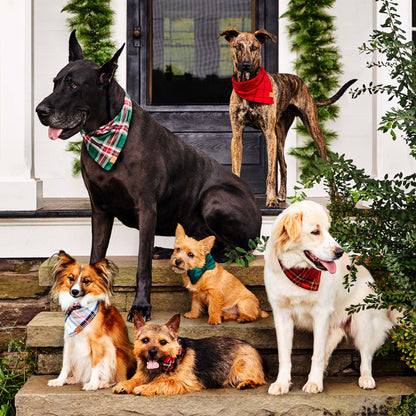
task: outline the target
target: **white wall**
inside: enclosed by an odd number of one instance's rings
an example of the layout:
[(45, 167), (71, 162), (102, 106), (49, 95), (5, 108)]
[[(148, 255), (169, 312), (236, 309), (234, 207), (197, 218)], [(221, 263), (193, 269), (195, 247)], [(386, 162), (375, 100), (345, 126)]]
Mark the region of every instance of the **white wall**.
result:
[[(66, 0), (35, 0), (34, 12), (34, 100), (35, 106), (45, 97), (51, 93), (53, 85), (52, 80), (59, 70), (68, 63), (68, 47), (69, 31), (66, 21), (68, 14), (60, 12), (66, 4)], [(47, 133), (47, 127), (43, 126), (35, 115), (34, 122), (34, 163), (36, 176), (43, 180), (43, 197), (87, 197), (87, 193), (80, 174), (75, 179), (72, 175), (72, 167), (73, 153), (65, 151), (69, 142), (61, 140), (53, 141), (49, 140)], [(118, 48), (125, 42), (126, 22), (126, 2), (122, 0), (112, 0), (111, 5), (115, 12), (112, 38)], [(126, 73), (126, 54), (124, 50), (119, 60), (119, 66), (117, 74), (117, 78), (121, 85), (125, 87)], [(68, 141), (80, 140), (80, 135), (76, 135)]]

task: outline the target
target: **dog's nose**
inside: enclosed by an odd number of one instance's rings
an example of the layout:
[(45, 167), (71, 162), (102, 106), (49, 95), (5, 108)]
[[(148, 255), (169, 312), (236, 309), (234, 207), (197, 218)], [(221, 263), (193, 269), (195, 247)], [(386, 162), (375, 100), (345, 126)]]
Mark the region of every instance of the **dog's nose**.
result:
[(157, 350), (155, 349), (150, 349), (148, 352), (150, 357), (153, 358), (156, 356), (157, 352)]
[(178, 266), (182, 263), (182, 260), (178, 259), (175, 260), (175, 265)]
[(77, 289), (73, 289), (72, 288), (71, 293), (73, 296), (76, 296), (81, 292)]
[(344, 251), (341, 247), (337, 247), (334, 252), (335, 258), (337, 259), (341, 257), (343, 255)]
[(40, 103), (36, 108), (36, 111), (39, 117), (44, 118), (48, 117), (49, 116), (51, 112), (51, 108), (45, 104), (44, 103)]
[(242, 70), (246, 70), (247, 71), (251, 69), (251, 62), (249, 61), (243, 61), (241, 66), (242, 68)]

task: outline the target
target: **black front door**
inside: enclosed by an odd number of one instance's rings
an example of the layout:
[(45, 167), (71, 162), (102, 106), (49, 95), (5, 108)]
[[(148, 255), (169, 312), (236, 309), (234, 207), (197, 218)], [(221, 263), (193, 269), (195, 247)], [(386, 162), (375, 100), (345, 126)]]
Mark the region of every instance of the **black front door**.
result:
[[(232, 90), (231, 80), (233, 67), (228, 43), (223, 38), (217, 39), (218, 33), (230, 27), (243, 31), (252, 31), (263, 28), (276, 35), (278, 29), (277, 0), (127, 0), (127, 90), (134, 99), (164, 126), (195, 146), (209, 154), (222, 164), (231, 168), (230, 144), (232, 135), (228, 111), (229, 98)], [(265, 191), (265, 180), (267, 172), (267, 158), (263, 133), (247, 127), (244, 136), (243, 164), (241, 176), (249, 184), (256, 195), (263, 196)], [(263, 48), (263, 64), (268, 72), (277, 72), (277, 45), (269, 41)]]

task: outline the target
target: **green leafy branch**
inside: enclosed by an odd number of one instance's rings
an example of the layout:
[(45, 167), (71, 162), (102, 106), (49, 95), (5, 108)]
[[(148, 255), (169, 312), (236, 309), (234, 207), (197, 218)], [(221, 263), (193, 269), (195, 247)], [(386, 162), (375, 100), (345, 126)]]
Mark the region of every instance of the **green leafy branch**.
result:
[(249, 263), (255, 259), (255, 255), (254, 254), (256, 251), (261, 253), (265, 251), (269, 237), (267, 236), (262, 236), (261, 238), (257, 237), (256, 239), (249, 239), (248, 244), (249, 250), (239, 247), (237, 247), (224, 255), (229, 259), (226, 264), (228, 265), (234, 262), (240, 266), (249, 267)]

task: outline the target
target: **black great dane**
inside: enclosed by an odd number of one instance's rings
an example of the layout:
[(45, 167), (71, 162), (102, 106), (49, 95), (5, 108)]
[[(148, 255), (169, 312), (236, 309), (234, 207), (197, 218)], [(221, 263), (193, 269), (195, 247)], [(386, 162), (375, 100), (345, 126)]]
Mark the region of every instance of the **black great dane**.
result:
[[(97, 163), (89, 151), (84, 135), (81, 156), (82, 176), (89, 194), (92, 210), (92, 244), (90, 262), (95, 263), (105, 257), (115, 217), (125, 225), (140, 230), (136, 291), (136, 295), (127, 319), (132, 322), (135, 309), (146, 319), (150, 319), (151, 306), (150, 301), (152, 262), (155, 235), (173, 236), (178, 223), (182, 224), (188, 234), (198, 239), (211, 235), (217, 237), (213, 253), (217, 261), (223, 261), (225, 252), (236, 246), (247, 247), (249, 239), (259, 237), (261, 225), (261, 214), (246, 183), (207, 155), (188, 144), (163, 127), (135, 102), (131, 100), (132, 109), (127, 138), (113, 166), (108, 171)], [(91, 132), (107, 124), (122, 111), (126, 94), (114, 78), (118, 58), (124, 46), (107, 62), (101, 67), (84, 58), (74, 30), (69, 39), (69, 62), (58, 74), (54, 80), (54, 91), (38, 105), (36, 110), (42, 124), (49, 126), (49, 138), (67, 139), (80, 131)]]

